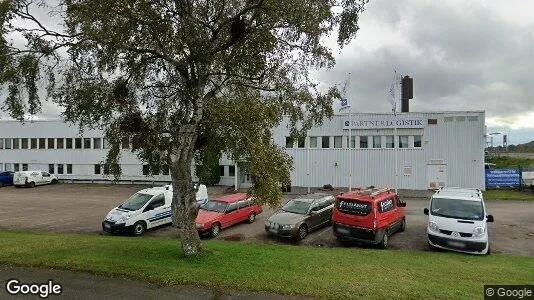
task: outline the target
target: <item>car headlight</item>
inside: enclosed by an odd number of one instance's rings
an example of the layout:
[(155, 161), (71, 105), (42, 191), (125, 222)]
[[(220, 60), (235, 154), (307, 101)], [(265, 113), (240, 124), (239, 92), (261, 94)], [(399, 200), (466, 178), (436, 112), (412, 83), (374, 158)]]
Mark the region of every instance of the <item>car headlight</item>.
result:
[(289, 230), (293, 228), (295, 226), (292, 224), (285, 224), (287, 225), (282, 225), (281, 228), (283, 230)]
[(483, 227), (476, 227), (473, 232), (473, 235), (476, 237), (480, 237), (484, 236), (485, 232), (485, 228)]
[(125, 215), (121, 217), (117, 220), (117, 223), (119, 223), (127, 221), (127, 220), (132, 216), (128, 214), (126, 215)]
[(428, 223), (428, 227), (431, 231), (435, 232), (439, 232), (439, 228), (437, 224), (435, 222), (431, 221)]

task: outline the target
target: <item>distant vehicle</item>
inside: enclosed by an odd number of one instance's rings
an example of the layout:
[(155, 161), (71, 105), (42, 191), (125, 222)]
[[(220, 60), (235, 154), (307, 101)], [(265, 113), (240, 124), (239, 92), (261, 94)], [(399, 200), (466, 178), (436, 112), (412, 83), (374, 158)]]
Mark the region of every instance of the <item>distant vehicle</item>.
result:
[[(141, 235), (148, 229), (167, 224), (172, 223), (172, 212), (171, 207), (173, 192), (171, 184), (167, 186), (144, 189), (136, 193), (123, 203), (110, 211), (107, 215), (102, 223), (102, 230), (109, 233), (131, 233), (137, 236)], [(208, 197), (206, 185), (199, 185), (196, 197), (198, 204), (207, 202)]]
[(303, 196), (290, 200), (278, 211), (270, 217), (265, 223), (265, 229), (267, 233), (277, 236), (302, 240), (312, 231), (327, 225), (330, 225), (332, 216), (333, 205), (335, 201), (335, 197), (328, 194), (317, 193)]
[(435, 193), (431, 198), (430, 203), (430, 209), (424, 208), (424, 214), (429, 216), (427, 231), (428, 244), (430, 249), (434, 249), (438, 248), (460, 252), (478, 254), (490, 254), (490, 243), (489, 243), (487, 223), (495, 221), (492, 215), (486, 215), (486, 211), (481, 190), (476, 189), (454, 188), (442, 188)]
[(13, 182), (14, 172), (10, 171), (6, 171), (4, 172), (0, 172), (0, 187), (11, 185), (13, 185)]
[(407, 204), (399, 199), (398, 195), (388, 189), (374, 190), (359, 190), (337, 195), (332, 217), (333, 233), (340, 242), (355, 242), (379, 245), (383, 249), (387, 249), (389, 242), (389, 236), (398, 231), (404, 231), (406, 226), (406, 221), (404, 208)]
[(257, 215), (263, 211), (262, 205), (254, 204), (252, 199), (245, 193), (235, 193), (237, 194), (224, 195), (211, 199), (205, 204), (200, 207), (196, 220), (196, 227), (200, 234), (208, 233), (213, 237), (217, 236), (221, 230), (245, 221), (252, 224), (255, 220)]
[(30, 187), (34, 187), (38, 185), (53, 184), (59, 182), (56, 176), (47, 172), (36, 170), (38, 171), (18, 171), (14, 173), (13, 185), (16, 187), (23, 187), (21, 186)]

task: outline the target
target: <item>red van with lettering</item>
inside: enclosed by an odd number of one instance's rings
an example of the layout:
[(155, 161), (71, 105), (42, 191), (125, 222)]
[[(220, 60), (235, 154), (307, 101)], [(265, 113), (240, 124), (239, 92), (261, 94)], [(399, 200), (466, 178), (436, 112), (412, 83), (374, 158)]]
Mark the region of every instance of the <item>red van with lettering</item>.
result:
[(405, 213), (404, 208), (407, 204), (401, 201), (397, 194), (388, 189), (383, 189), (379, 190), (371, 189), (367, 190), (357, 189), (357, 190), (336, 196), (336, 200), (333, 211), (332, 219), (333, 233), (340, 242), (354, 242), (370, 244), (374, 244), (384, 249), (388, 247), (389, 236), (398, 231), (404, 231), (406, 226)]

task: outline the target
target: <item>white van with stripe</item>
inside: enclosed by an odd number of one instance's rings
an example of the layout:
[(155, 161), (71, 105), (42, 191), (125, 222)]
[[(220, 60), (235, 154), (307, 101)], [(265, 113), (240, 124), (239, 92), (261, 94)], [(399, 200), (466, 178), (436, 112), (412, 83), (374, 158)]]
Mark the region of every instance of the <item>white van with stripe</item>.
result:
[[(123, 203), (111, 210), (102, 223), (102, 230), (109, 233), (116, 233), (123, 232), (132, 233), (135, 235), (141, 235), (148, 229), (163, 225), (172, 223), (172, 211), (171, 207), (172, 199), (172, 185), (165, 185), (167, 186), (144, 189), (136, 193)], [(207, 189), (205, 185), (199, 185), (196, 197), (198, 204), (201, 205), (208, 201)]]

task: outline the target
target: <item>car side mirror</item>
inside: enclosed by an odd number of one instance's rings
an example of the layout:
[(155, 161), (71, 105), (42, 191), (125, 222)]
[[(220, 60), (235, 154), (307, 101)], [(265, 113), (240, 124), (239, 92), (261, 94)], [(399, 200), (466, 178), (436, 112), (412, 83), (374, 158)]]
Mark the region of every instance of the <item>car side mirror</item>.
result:
[(398, 202), (398, 207), (406, 207), (406, 202)]
[(487, 215), (486, 218), (487, 222), (494, 222), (494, 218), (493, 215)]
[(424, 213), (425, 215), (429, 215), (429, 209), (428, 208), (424, 208)]

